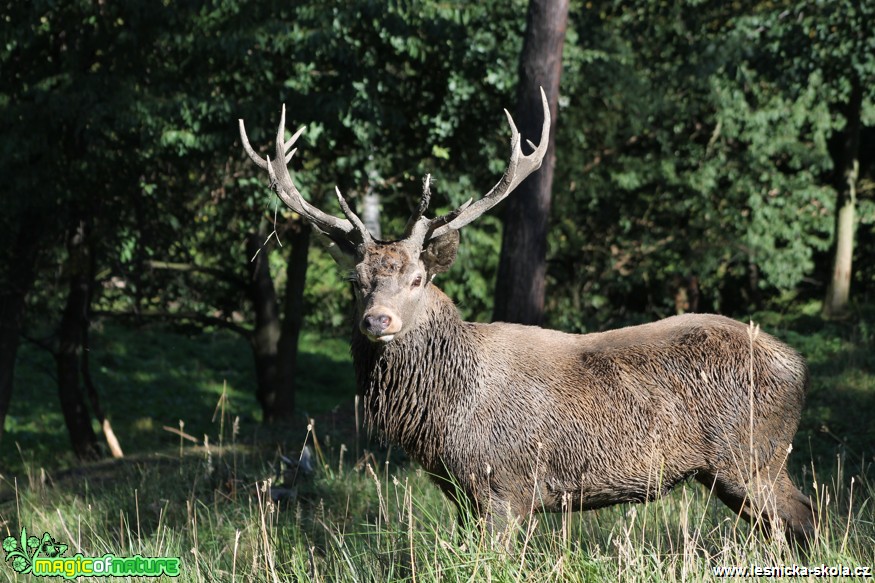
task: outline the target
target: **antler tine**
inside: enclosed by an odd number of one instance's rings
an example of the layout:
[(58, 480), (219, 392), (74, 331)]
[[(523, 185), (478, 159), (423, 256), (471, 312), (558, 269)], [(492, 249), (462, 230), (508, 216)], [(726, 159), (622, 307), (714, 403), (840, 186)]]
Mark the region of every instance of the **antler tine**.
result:
[[(298, 150), (292, 148), (305, 129), (301, 128), (286, 142), (285, 137), (285, 106), (283, 104), (275, 142), (275, 155), (274, 160), (261, 158), (252, 148), (246, 135), (243, 120), (238, 120), (244, 149), (252, 160), (261, 168), (268, 170), (271, 187), (289, 208), (303, 217), (319, 231), (336, 241), (348, 241), (358, 245), (371, 243), (372, 239), (366, 229), (360, 228), (361, 221), (344, 220), (325, 213), (305, 200), (292, 181), (287, 164)], [(348, 217), (353, 216), (347, 205), (345, 211)]]
[(362, 221), (351, 209), (337, 186), (335, 186), (335, 191), (342, 211), (353, 226), (361, 235), (362, 241), (365, 245), (369, 245), (373, 240), (368, 230)]
[(239, 131), (244, 149), (252, 161), (262, 169), (267, 169), (269, 163), (264, 159), (259, 156), (252, 147), (247, 136), (243, 119), (238, 119), (238, 123)]
[(297, 151), (297, 148), (293, 149), (290, 152), (289, 150), (294, 144), (297, 140), (300, 135), (306, 130), (306, 126), (302, 126), (284, 145), (285, 158), (284, 158), (286, 165), (290, 162), (294, 155)]
[(530, 140), (526, 141), (534, 150), (530, 155), (523, 155), (520, 146), (521, 136), (509, 112), (505, 111), (511, 131), (511, 153), (507, 168), (499, 182), (484, 196), (472, 204), (469, 202), (452, 212), (431, 221), (429, 239), (437, 238), (452, 230), (458, 230), (479, 217), (509, 195), (523, 180), (540, 167), (548, 148), (551, 119), (548, 102), (544, 90), (540, 88), (541, 98), (544, 116), (539, 144), (535, 146)]
[(423, 191), (418, 205), (411, 216), (408, 220), (404, 230), (403, 238), (408, 238), (414, 231), (418, 222), (421, 220), (427, 210), (430, 203), (431, 191), (430, 192), (431, 174), (426, 174), (423, 180)]
[(431, 191), (430, 192), (431, 174), (426, 174), (423, 180), (423, 190), (419, 205), (416, 212), (417, 219), (424, 215), (427, 210), (430, 203)]

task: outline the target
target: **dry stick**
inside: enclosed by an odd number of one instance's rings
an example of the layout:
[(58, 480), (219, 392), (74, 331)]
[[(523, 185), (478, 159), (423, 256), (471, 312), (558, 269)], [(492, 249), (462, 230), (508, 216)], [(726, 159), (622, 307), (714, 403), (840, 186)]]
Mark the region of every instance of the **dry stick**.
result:
[(89, 359), (90, 350), (88, 337), (87, 322), (83, 327), (81, 362), (81, 372), (89, 401), (98, 420), (112, 455), (115, 459), (122, 458), (124, 455), (119, 442), (112, 429), (111, 425), (102, 408), (100, 401), (99, 394), (95, 386), (90, 372)]
[(184, 426), (184, 422), (180, 420), (180, 429), (175, 428), (167, 426), (162, 426), (162, 429), (169, 432), (180, 436), (180, 450), (182, 447), (182, 439), (185, 439), (199, 445), (200, 441), (198, 439), (191, 435), (181, 430)]
[(232, 583), (236, 582), (236, 562), (238, 553), (239, 545), (239, 540), (242, 533), (239, 529), (235, 529), (235, 537), (232, 558)]
[(532, 496), (530, 504), (529, 521), (526, 527), (526, 533), (521, 554), (520, 565), (520, 572), (517, 581), (521, 577), (524, 564), (525, 556), (527, 547), (535, 526), (537, 525), (537, 521), (534, 517), (534, 509), (535, 501), (538, 491), (537, 481), (538, 471), (540, 464), (540, 455), (544, 443), (538, 442), (535, 464), (533, 474), (533, 483)]
[(853, 504), (853, 498), (855, 478), (852, 475), (850, 485), (850, 491), (848, 503), (848, 513), (845, 532), (844, 533), (841, 546), (840, 555), (844, 556), (849, 534)]
[(250, 263), (255, 261), (256, 258), (260, 251), (265, 247), (272, 237), (276, 238), (277, 242), (282, 249), (283, 246), (276, 230), (278, 207), (278, 198), (275, 202), (275, 206), (274, 219), (273, 223), (274, 227), (273, 231), (270, 233), (260, 247), (253, 256), (250, 261)]

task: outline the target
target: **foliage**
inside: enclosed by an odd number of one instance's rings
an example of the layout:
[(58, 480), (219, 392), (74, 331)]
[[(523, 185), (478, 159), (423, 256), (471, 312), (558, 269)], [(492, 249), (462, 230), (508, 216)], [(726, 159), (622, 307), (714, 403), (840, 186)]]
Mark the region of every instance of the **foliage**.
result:
[[(823, 272), (823, 253), (831, 242), (835, 198), (831, 144), (841, 128), (841, 95), (836, 92), (835, 51), (822, 46), (816, 54), (798, 52), (795, 80), (789, 82), (784, 60), (791, 48), (789, 30), (802, 20), (835, 31), (819, 3), (793, 9), (790, 16), (782, 5), (753, 4), (746, 10), (723, 4), (691, 2), (667, 5), (643, 1), (631, 3), (606, 3), (575, 13), (578, 43), (571, 53), (573, 80), (565, 84), (568, 103), (560, 136), (558, 209), (552, 244), (553, 321), (562, 327), (581, 328), (607, 306), (609, 314), (635, 319), (633, 313), (645, 311), (661, 317), (676, 311), (677, 290), (695, 282), (699, 310), (738, 312), (808, 289), (814, 275)], [(867, 40), (872, 28), (849, 21), (844, 29)], [(872, 161), (863, 161), (862, 174), (871, 173)]]
[[(427, 4), (415, 8), (402, 3), (243, 4), (236, 2), (144, 6), (133, 1), (100, 5), (73, 3), (6, 4), (4, 59), (4, 117), (30, 130), (2, 143), (14, 193), (55, 193), (33, 197), (15, 195), (16, 204), (49, 206), (55, 224), (77, 199), (99, 213), (100, 278), (123, 278), (126, 287), (107, 286), (108, 305), (138, 309), (172, 306), (230, 317), (246, 299), (232, 279), (150, 269), (151, 259), (190, 263), (241, 277), (246, 273), (242, 237), (275, 209), (262, 178), (247, 165), (235, 139), (235, 118), (245, 118), (254, 144), (270, 143), (279, 102), (289, 104), (288, 126), (309, 125), (292, 168), (304, 194), (333, 211), (332, 186), (337, 183), (353, 200), (374, 187), (381, 194), (386, 232), (397, 233), (417, 197), (422, 173), (433, 172), (438, 212), (485, 191), (503, 167), (506, 134), (499, 108), (511, 104), (525, 3)], [(805, 287), (822, 268), (833, 225), (830, 140), (840, 128), (848, 75), (869, 75), (872, 37), (867, 3), (848, 2), (847, 10), (827, 10), (819, 3), (725, 5), (694, 2), (666, 6), (642, 0), (632, 3), (585, 4), (574, 11), (566, 49), (550, 269), (550, 320), (565, 328), (578, 328), (609, 305), (613, 314), (672, 313), (679, 281), (698, 280), (702, 308), (733, 312)], [(489, 314), (497, 232), (485, 220), (466, 233), (459, 264), (445, 284), (469, 317), (484, 319)], [(340, 334), (348, 293), (328, 262), (316, 253), (307, 299), (308, 321)], [(50, 134), (59, 146), (48, 159), (42, 155)], [(48, 290), (33, 300), (49, 307), (53, 292)], [(283, 263), (276, 262), (276, 279), (283, 282)]]

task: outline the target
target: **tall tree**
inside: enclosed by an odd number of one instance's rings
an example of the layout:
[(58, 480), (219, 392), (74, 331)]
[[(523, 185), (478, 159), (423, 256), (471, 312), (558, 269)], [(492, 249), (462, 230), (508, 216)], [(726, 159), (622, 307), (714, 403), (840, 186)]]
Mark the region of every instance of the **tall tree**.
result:
[(58, 348), (54, 355), (56, 363), (60, 404), (74, 452), (79, 459), (95, 459), (100, 457), (90, 411), (87, 407), (82, 381), (81, 356), (85, 346), (93, 288), (93, 248), (90, 224), (84, 219), (74, 219), (67, 237), (68, 257), (63, 269), (68, 285), (67, 299), (58, 327)]
[(536, 136), (540, 126), (539, 87), (543, 87), (548, 97), (553, 125), (551, 129), (548, 150), (540, 171), (529, 177), (506, 202), (501, 253), (497, 277), (493, 319), (537, 325), (543, 321), (546, 277), (547, 234), (550, 214), (553, 177), (556, 160), (555, 141), (563, 48), (566, 34), (569, 4), (567, 0), (530, 0), (523, 47), (519, 63), (516, 116), (522, 136)]
[(27, 297), (33, 285), (37, 270), (36, 265), (41, 241), (34, 235), (40, 227), (39, 214), (29, 211), (16, 215), (12, 213), (3, 218), (19, 219), (8, 222), (2, 221), (3, 238), (11, 240), (8, 246), (4, 245), (0, 254), (0, 444), (2, 444), (3, 431), (12, 396), (14, 372), (18, 349), (24, 321)]
[(841, 0), (825, 3), (813, 0), (780, 3), (767, 9), (756, 22), (763, 47), (762, 57), (755, 65), (762, 77), (775, 80), (788, 92), (804, 91), (814, 74), (823, 81), (819, 99), (828, 105), (833, 122), (830, 134), (832, 172), (824, 174), (825, 181), (834, 189), (834, 228), (822, 314), (826, 317), (840, 316), (846, 312), (851, 296), (855, 233), (857, 228), (860, 178), (869, 171), (860, 167), (861, 156), (860, 147), (862, 132), (873, 124), (865, 112), (875, 107), (875, 86), (871, 81), (875, 75), (875, 3), (868, 0)]
[(846, 311), (849, 303), (855, 239), (858, 183), (860, 174), (860, 143), (862, 106), (863, 98), (862, 80), (855, 76), (851, 80), (851, 91), (849, 100), (844, 108), (845, 127), (840, 136), (838, 151), (835, 162), (836, 189), (838, 193), (833, 248), (832, 268), (823, 305), (822, 314), (827, 317), (842, 316)]
[(300, 219), (290, 223), (284, 234), (290, 239), (291, 247), (286, 266), (287, 278), (282, 312), (277, 296), (276, 287), (270, 272), (268, 252), (262, 253), (267, 228), (264, 220), (259, 230), (248, 234), (246, 243), (248, 256), (253, 257), (249, 262), (248, 294), (255, 314), (253, 329), (248, 335), (256, 366), (256, 396), (261, 406), (264, 420), (269, 422), (292, 419), (295, 411), (295, 378), (299, 337), (303, 323), (303, 289), (305, 284), (310, 237), (310, 228)]

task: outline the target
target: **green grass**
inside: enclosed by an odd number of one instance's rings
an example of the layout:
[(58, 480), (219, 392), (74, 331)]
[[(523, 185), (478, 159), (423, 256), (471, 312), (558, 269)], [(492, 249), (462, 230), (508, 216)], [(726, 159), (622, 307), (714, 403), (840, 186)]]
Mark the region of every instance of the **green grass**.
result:
[[(537, 524), (520, 526), (509, 544), (495, 543), (479, 523), (459, 528), (453, 509), (419, 469), (375, 455), (341, 456), (341, 444), (317, 450), (318, 468), (313, 476), (284, 484), (267, 449), (236, 445), (230, 432), (223, 437), (224, 447), (183, 446), (181, 453), (133, 457), (46, 477), (35, 468), (13, 489), (14, 498), (0, 504), (1, 534), (17, 534), (21, 524), (39, 536), (44, 531), (71, 547), (68, 555), (171, 556), (182, 558), (182, 581), (487, 581), (713, 581), (713, 567), (803, 565), (867, 566), (875, 564), (875, 530), (871, 483), (856, 481), (852, 491), (839, 468), (831, 468), (832, 483), (820, 483), (816, 492), (826, 521), (820, 525), (810, 556), (803, 556), (780, 538), (764, 541), (709, 496), (708, 490), (693, 483), (683, 485), (663, 500), (645, 505), (619, 506), (592, 512), (537, 516)], [(271, 485), (285, 495), (278, 503), (269, 495)], [(313, 444), (313, 434), (298, 437)], [(220, 443), (215, 433), (210, 442)]]
[[(249, 348), (236, 337), (223, 334), (187, 336), (160, 329), (134, 330), (107, 326), (96, 338), (92, 360), (105, 405), (128, 457), (78, 468), (63, 456), (68, 448), (51, 377), (42, 370), (52, 363), (30, 346), (22, 356), (12, 431), (5, 436), (0, 485), (0, 536), (18, 535), (22, 526), (39, 536), (45, 531), (71, 546), (67, 554), (177, 556), (183, 560), (180, 581), (640, 581), (712, 581), (714, 567), (802, 565), (875, 566), (875, 473), (870, 461), (875, 450), (875, 340), (866, 313), (845, 322), (825, 323), (804, 310), (797, 314), (756, 314), (764, 329), (795, 345), (809, 360), (813, 380), (808, 402), (789, 463), (795, 482), (816, 499), (824, 517), (808, 557), (779, 538), (763, 540), (694, 481), (680, 486), (662, 500), (644, 505), (623, 505), (585, 513), (537, 515), (537, 523), (522, 525), (509, 544), (495, 544), (479, 523), (460, 528), (453, 508), (417, 466), (357, 434), (351, 420), (352, 374), (346, 341), (303, 337), (298, 400), (302, 422), (278, 428), (260, 426), (253, 391)], [(297, 475), (283, 465), (279, 454), (296, 460), (305, 442), (314, 448), (317, 465), (313, 476)], [(199, 445), (183, 442), (160, 426), (176, 426), (183, 418), (186, 431), (202, 439)], [(230, 397), (218, 417), (213, 416), (223, 390)], [(23, 454), (8, 452), (13, 439), (19, 443)], [(12, 570), (0, 564), (0, 574), (15, 580)]]

